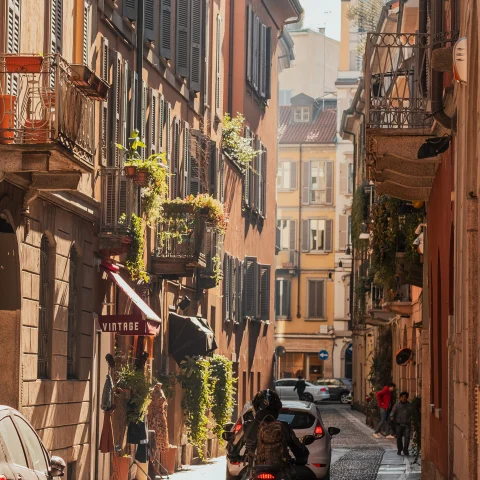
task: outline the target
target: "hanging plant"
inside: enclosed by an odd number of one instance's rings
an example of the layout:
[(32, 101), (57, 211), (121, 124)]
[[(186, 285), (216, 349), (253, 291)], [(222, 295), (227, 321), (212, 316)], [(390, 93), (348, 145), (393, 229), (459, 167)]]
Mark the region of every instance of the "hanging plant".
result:
[(358, 322), (362, 323), (366, 316), (366, 291), (367, 291), (366, 287), (367, 283), (365, 277), (360, 277), (357, 281), (355, 285), (355, 303), (354, 316), (357, 321)]
[(237, 164), (240, 169), (244, 171), (250, 168), (251, 163), (254, 158), (259, 152), (255, 151), (252, 145), (251, 139), (243, 137), (244, 123), (245, 119), (243, 115), (237, 112), (237, 116), (232, 118), (227, 112), (223, 117), (222, 128), (222, 148), (224, 153)]
[(233, 375), (233, 371), (232, 362), (222, 355), (214, 355), (210, 360), (210, 378), (212, 397), (211, 401), (212, 405), (212, 414), (216, 424), (213, 429), (214, 434), (220, 439), (223, 431), (223, 425), (230, 420), (235, 406), (234, 397), (236, 390), (236, 380)]
[(129, 245), (127, 254), (126, 265), (127, 268), (133, 281), (141, 280), (148, 284), (149, 279), (149, 275), (147, 274), (144, 259), (144, 244), (143, 223), (140, 217), (132, 213), (131, 219), (130, 236), (132, 241)]
[(415, 457), (414, 463), (416, 463), (421, 453), (421, 441), (422, 437), (421, 432), (421, 396), (415, 396), (411, 403), (412, 403), (412, 452)]
[(365, 184), (356, 189), (353, 197), (352, 204), (351, 226), (352, 230), (352, 243), (356, 256), (362, 256), (368, 248), (368, 240), (360, 240), (359, 237), (362, 232), (362, 226), (368, 222), (368, 197), (365, 192)]
[(372, 384), (375, 390), (377, 391), (381, 390), (384, 386), (389, 384), (392, 380), (392, 335), (391, 326), (381, 327), (378, 339), (378, 343), (373, 355), (371, 368), (368, 379)]

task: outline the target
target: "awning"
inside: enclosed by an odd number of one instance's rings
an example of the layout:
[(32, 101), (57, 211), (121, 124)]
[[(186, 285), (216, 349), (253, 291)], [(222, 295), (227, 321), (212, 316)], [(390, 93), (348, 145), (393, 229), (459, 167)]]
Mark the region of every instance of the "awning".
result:
[(179, 365), (187, 356), (205, 356), (211, 354), (218, 348), (214, 334), (205, 319), (198, 317), (191, 317), (183, 316), (170, 312), (168, 325), (169, 335), (169, 353)]

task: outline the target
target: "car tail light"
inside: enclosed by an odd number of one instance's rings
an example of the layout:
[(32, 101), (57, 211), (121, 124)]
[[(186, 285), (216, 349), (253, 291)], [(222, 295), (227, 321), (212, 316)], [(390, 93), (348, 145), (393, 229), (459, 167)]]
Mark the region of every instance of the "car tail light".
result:
[(241, 418), (240, 420), (239, 418), (235, 425), (233, 429), (233, 432), (236, 434), (241, 430), (242, 426)]
[(328, 390), (324, 387), (322, 388), (320, 388), (319, 393), (326, 393), (327, 391)]
[(0, 480), (7, 480), (7, 477), (1, 474), (0, 475)]
[(269, 473), (262, 473), (255, 477), (259, 480), (275, 480), (275, 476), (273, 474)]
[(312, 464), (312, 465), (317, 468), (326, 467), (326, 464), (323, 464), (316, 463)]
[(325, 432), (321, 424), (319, 423), (317, 423), (317, 424), (314, 431), (314, 435), (316, 439), (323, 438), (325, 434)]

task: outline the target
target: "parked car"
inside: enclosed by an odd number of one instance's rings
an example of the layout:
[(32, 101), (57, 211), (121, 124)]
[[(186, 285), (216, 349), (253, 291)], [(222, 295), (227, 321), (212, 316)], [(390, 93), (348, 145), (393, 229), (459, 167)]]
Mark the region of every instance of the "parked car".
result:
[(347, 379), (339, 378), (330, 378), (328, 379), (320, 379), (315, 381), (315, 385), (328, 387), (330, 395), (330, 400), (339, 400), (343, 404), (349, 404), (348, 397), (351, 392), (351, 383)]
[[(315, 474), (317, 479), (330, 480), (331, 448), (331, 437), (339, 433), (340, 429), (333, 427), (325, 428), (322, 419), (319, 406), (310, 402), (290, 401), (283, 401), (283, 406), (278, 420), (288, 422), (292, 427), (296, 435), (300, 439), (307, 435), (315, 435), (315, 441), (308, 448), (310, 453), (308, 466)], [(242, 411), (236, 423), (226, 425), (226, 431), (223, 439), (227, 440), (227, 463), (226, 480), (240, 480), (247, 467), (244, 463), (243, 456), (245, 452), (244, 444), (244, 431), (243, 426), (246, 421), (253, 418), (253, 411), (249, 402)], [(239, 451), (240, 455), (232, 456)]]
[[(309, 402), (321, 402), (330, 398), (329, 389), (325, 386), (317, 386), (308, 381), (305, 381), (306, 387), (302, 400)], [(296, 390), (294, 390), (297, 380), (295, 379), (280, 379), (275, 382), (275, 389), (281, 400), (298, 400), (298, 394)]]
[(0, 480), (47, 480), (64, 475), (65, 463), (60, 457), (49, 457), (45, 447), (35, 431), (28, 421), (16, 410), (7, 406), (0, 406)]

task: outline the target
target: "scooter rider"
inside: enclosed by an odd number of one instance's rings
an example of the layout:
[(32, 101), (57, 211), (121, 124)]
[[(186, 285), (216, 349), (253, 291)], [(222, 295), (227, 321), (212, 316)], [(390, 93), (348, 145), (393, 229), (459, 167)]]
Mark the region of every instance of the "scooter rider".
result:
[[(249, 465), (253, 465), (255, 458), (257, 448), (258, 434), (260, 427), (263, 422), (276, 421), (280, 413), (282, 407), (282, 403), (277, 393), (271, 390), (264, 390), (257, 393), (252, 402), (254, 414), (254, 419), (246, 422), (244, 426), (245, 430), (245, 444)], [(308, 460), (309, 452), (308, 448), (299, 441), (290, 425), (285, 422), (281, 422), (282, 433), (284, 441), (295, 458), (295, 465), (287, 467), (289, 474), (292, 479), (303, 480), (315, 480), (315, 474), (306, 465)]]

